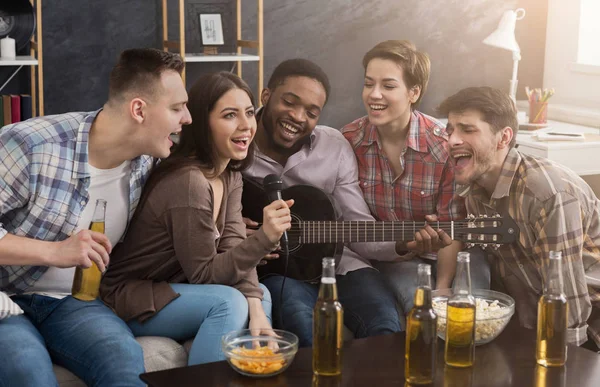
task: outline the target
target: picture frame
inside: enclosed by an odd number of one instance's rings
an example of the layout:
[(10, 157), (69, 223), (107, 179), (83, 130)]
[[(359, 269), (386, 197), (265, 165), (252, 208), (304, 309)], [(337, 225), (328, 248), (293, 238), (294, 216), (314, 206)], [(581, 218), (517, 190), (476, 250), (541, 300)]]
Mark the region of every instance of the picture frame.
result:
[(202, 40), (202, 44), (206, 46), (215, 45), (224, 45), (223, 29), (222, 24), (221, 13), (211, 13), (209, 14), (199, 14), (201, 35)]

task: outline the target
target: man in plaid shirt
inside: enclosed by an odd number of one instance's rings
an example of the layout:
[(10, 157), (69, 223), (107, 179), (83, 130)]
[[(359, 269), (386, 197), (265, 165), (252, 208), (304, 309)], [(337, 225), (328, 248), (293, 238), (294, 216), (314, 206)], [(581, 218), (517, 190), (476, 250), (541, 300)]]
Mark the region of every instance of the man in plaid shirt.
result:
[[(144, 183), (156, 158), (169, 156), (172, 143), (169, 137), (192, 119), (186, 107), (187, 95), (181, 77), (184, 64), (179, 56), (154, 49), (132, 49), (122, 53), (110, 76), (109, 98), (103, 109), (87, 113), (72, 113), (36, 118), (4, 127), (0, 132), (0, 291), (6, 292), (26, 312), (0, 321), (0, 381), (15, 386), (57, 386), (51, 362), (62, 365), (77, 375), (88, 385), (105, 386), (144, 386), (138, 376), (144, 371), (142, 351), (125, 323), (99, 300), (84, 302), (69, 296), (75, 266), (86, 268), (94, 264), (104, 272), (112, 246), (120, 240), (135, 209)], [(106, 235), (88, 230), (97, 197), (107, 199)]]
[(587, 283), (589, 279), (597, 278), (600, 271), (600, 202), (590, 187), (572, 171), (547, 159), (522, 154), (514, 147), (518, 125), (515, 105), (507, 94), (489, 87), (475, 87), (462, 90), (445, 100), (438, 109), (441, 114), (447, 115), (450, 151), (455, 168), (455, 180), (465, 187), (460, 194), (466, 198), (466, 210), (482, 214), (509, 214), (521, 228), (519, 242), (502, 246), (497, 250), (492, 267), (492, 283), (515, 298), (520, 325), (530, 328), (536, 328), (537, 302), (542, 294), (545, 277), (544, 267), (548, 265), (550, 251), (562, 251), (564, 288), (568, 303), (568, 342), (596, 349), (600, 342), (600, 288)]

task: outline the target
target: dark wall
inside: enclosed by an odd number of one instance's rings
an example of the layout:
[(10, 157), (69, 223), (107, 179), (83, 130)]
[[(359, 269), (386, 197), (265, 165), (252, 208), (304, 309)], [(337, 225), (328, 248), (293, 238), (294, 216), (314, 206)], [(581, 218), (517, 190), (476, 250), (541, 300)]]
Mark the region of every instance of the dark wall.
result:
[[(436, 106), (446, 97), (464, 87), (484, 85), (493, 86), (508, 91), (512, 70), (512, 52), (484, 45), (481, 41), (495, 29), (506, 9), (526, 8), (526, 18), (517, 22), (516, 31), (522, 54), (518, 76), (519, 80), (518, 99), (525, 99), (524, 85), (541, 87), (543, 78), (544, 50), (548, 0), (326, 0), (297, 0), (293, 1), (265, 0), (265, 78), (267, 79), (277, 64), (286, 58), (303, 57), (316, 61), (329, 75), (332, 85), (331, 99), (320, 121), (338, 128), (365, 113), (361, 99), (364, 71), (361, 64), (363, 55), (378, 42), (389, 39), (407, 39), (416, 44), (417, 48), (428, 53), (432, 63), (432, 72), (428, 89), (419, 109), (431, 114)], [(256, 37), (254, 20), (250, 17), (245, 33), (252, 37)], [(249, 1), (243, 3), (248, 15), (255, 15), (255, 2)]]
[[(333, 91), (330, 101), (322, 117), (323, 123), (338, 127), (365, 113), (360, 98), (363, 73), (361, 59), (365, 52), (378, 42), (387, 39), (409, 39), (431, 56), (432, 74), (429, 87), (420, 109), (429, 113), (443, 98), (463, 87), (474, 85), (491, 85), (507, 90), (512, 68), (511, 52), (483, 45), (481, 41), (495, 28), (504, 10), (524, 7), (527, 11), (527, 18), (517, 23), (517, 38), (523, 51), (519, 71), (519, 96), (523, 99), (523, 86), (542, 86), (547, 5), (546, 0), (270, 0), (265, 0), (265, 83), (276, 65), (283, 60), (294, 57), (304, 57), (316, 61), (330, 75)], [(43, 2), (43, 29), (45, 96), (46, 115), (68, 111), (96, 109), (103, 104), (107, 96), (108, 75), (120, 51), (132, 47), (160, 47), (162, 36), (161, 0), (62, 0)], [(187, 0), (186, 12), (188, 52), (201, 51), (197, 20), (199, 12), (218, 12), (223, 14), (226, 44), (231, 47), (235, 32), (235, 2), (226, 0)], [(244, 1), (244, 39), (256, 38), (255, 24), (256, 1)], [(188, 64), (188, 87), (201, 72), (232, 69), (233, 63), (223, 64)], [(177, 1), (169, 0), (170, 37), (177, 37)], [(244, 77), (255, 91), (257, 64), (244, 65)], [(25, 87), (21, 83), (28, 82), (25, 71), (11, 88)], [(6, 73), (1, 70), (0, 81)]]

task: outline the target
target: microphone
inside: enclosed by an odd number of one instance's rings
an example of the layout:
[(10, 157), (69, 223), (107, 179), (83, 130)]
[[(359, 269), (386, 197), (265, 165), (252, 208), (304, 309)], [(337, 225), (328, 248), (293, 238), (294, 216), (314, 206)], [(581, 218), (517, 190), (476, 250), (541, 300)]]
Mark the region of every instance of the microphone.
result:
[[(276, 200), (282, 199), (281, 192), (283, 188), (283, 183), (281, 179), (278, 175), (274, 174), (269, 174), (264, 178), (263, 183), (263, 187), (266, 193), (268, 202), (270, 203)], [(283, 249), (283, 251), (287, 253), (288, 249), (288, 238), (287, 233), (288, 232), (284, 231), (280, 240), (281, 246)]]

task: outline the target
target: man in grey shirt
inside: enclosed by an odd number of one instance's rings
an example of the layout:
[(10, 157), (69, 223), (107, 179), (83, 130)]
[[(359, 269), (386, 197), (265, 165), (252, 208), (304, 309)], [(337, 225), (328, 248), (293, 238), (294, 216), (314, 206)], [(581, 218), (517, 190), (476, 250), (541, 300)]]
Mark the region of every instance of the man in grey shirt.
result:
[[(283, 61), (275, 70), (261, 96), (261, 101), (264, 106), (257, 114), (258, 127), (255, 139), (257, 150), (252, 164), (243, 175), (260, 183), (267, 174), (280, 175), (285, 187), (303, 184), (319, 188), (331, 197), (341, 220), (374, 221), (365, 202), (358, 184), (358, 170), (354, 154), (349, 144), (338, 130), (316, 124), (329, 95), (330, 87), (326, 74), (314, 63), (301, 59)], [(395, 242), (353, 243), (344, 248), (340, 263), (336, 270), (336, 278), (340, 301), (345, 309), (344, 323), (357, 338), (402, 331), (399, 319), (394, 296), (385, 286), (378, 271), (372, 268), (368, 260), (394, 260), (398, 258)], [(283, 276), (273, 275), (262, 279), (272, 295), (275, 325), (294, 333), (299, 337), (301, 346), (310, 346), (312, 342), (312, 325), (313, 309), (318, 295), (318, 285), (287, 278), (285, 284), (282, 299), (280, 293)], [(256, 224), (247, 220), (248, 225)], [(278, 320), (282, 314), (283, 322)]]

